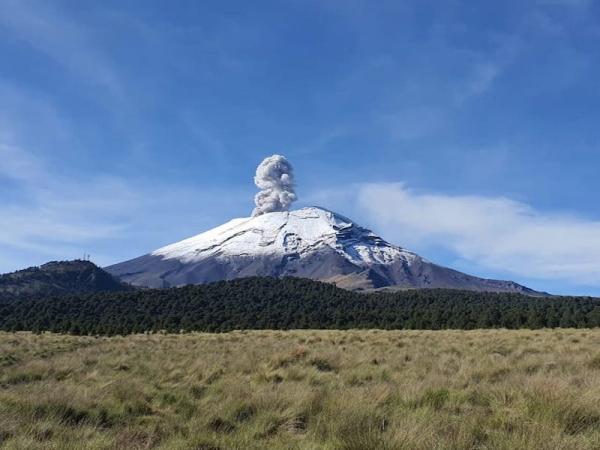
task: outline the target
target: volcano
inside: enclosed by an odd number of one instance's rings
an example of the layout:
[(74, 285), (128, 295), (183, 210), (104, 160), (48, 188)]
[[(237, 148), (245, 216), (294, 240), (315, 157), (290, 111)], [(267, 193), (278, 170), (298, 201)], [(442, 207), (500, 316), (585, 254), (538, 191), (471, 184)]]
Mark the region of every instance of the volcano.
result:
[(235, 219), (191, 238), (172, 244), (140, 257), (110, 266), (106, 270), (123, 281), (138, 286), (161, 288), (255, 276), (279, 277), (290, 276), (313, 279), (333, 283), (346, 289), (365, 290), (384, 288), (449, 288), (497, 292), (511, 292), (537, 295), (537, 292), (511, 281), (491, 280), (468, 275), (430, 262), (416, 254), (386, 241), (372, 232), (343, 216), (319, 207), (309, 207), (296, 210), (267, 213), (252, 217)]

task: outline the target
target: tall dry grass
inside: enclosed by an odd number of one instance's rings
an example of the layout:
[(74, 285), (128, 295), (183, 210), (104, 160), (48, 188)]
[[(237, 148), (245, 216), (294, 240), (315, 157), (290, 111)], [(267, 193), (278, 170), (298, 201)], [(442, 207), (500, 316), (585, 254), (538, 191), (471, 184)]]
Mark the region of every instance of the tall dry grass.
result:
[(476, 331), (258, 331), (221, 334), (151, 335), (105, 338), (0, 333), (0, 447), (10, 449), (363, 449), (600, 449), (600, 330), (552, 330), (530, 331), (485, 330)]

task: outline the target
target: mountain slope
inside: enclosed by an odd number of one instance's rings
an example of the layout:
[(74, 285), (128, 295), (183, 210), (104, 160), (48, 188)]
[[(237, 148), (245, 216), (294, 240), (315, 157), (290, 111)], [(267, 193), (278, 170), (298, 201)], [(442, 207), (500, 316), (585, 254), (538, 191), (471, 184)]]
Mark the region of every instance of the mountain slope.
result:
[(413, 253), (391, 244), (345, 217), (321, 208), (310, 207), (294, 211), (269, 213), (249, 218), (236, 219), (196, 236), (159, 249), (149, 254), (105, 268), (108, 272), (131, 284), (150, 287), (166, 287), (201, 283), (252, 276), (292, 276), (327, 281), (349, 289), (370, 289), (391, 286), (419, 288), (455, 288), (482, 291), (534, 293), (536, 292), (512, 282), (477, 278), (432, 263)]
[(39, 267), (33, 267), (0, 276), (0, 299), (29, 298), (38, 298), (69, 294), (124, 291), (133, 290), (131, 286), (125, 284), (91, 262), (80, 260), (72, 261), (50, 262)]

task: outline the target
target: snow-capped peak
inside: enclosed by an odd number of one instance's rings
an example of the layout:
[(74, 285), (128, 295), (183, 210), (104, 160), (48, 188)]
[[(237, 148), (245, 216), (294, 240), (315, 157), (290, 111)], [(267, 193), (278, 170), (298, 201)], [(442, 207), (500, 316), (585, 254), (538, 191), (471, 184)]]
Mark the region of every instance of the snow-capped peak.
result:
[(151, 254), (166, 259), (176, 259), (185, 263), (198, 262), (210, 257), (224, 258), (238, 256), (295, 256), (300, 257), (316, 252), (323, 246), (329, 247), (355, 265), (364, 267), (374, 264), (391, 264), (401, 259), (407, 262), (411, 261), (416, 255), (388, 243), (368, 230), (357, 225), (347, 218), (319, 207), (308, 207), (297, 210), (281, 212), (272, 212), (253, 217), (234, 219), (220, 226), (193, 237), (159, 249)]
[(537, 293), (513, 282), (481, 279), (433, 264), (417, 255), (390, 244), (373, 233), (342, 216), (318, 207), (309, 207), (292, 211), (264, 213), (253, 217), (238, 218), (196, 236), (162, 248), (154, 252), (105, 268), (112, 274), (134, 285), (152, 287), (164, 287), (203, 283), (250, 276), (292, 276), (316, 279), (351, 289), (367, 289), (384, 287), (415, 288), (454, 288), (484, 291)]

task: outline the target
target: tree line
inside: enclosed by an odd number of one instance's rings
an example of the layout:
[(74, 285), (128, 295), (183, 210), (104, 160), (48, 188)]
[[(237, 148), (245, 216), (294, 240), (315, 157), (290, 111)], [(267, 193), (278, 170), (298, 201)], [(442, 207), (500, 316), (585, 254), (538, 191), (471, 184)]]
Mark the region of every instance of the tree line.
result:
[(350, 292), (325, 283), (297, 278), (278, 279), (254, 277), (210, 284), (167, 289), (152, 289), (127, 292), (102, 293), (6, 300), (0, 301), (0, 329), (8, 331), (47, 331), (76, 334), (109, 335), (165, 331), (170, 332), (195, 331), (224, 332), (236, 329), (438, 329), (600, 327), (600, 299), (588, 297), (534, 297), (509, 293), (490, 293), (445, 289), (408, 290), (397, 292), (365, 293)]

